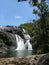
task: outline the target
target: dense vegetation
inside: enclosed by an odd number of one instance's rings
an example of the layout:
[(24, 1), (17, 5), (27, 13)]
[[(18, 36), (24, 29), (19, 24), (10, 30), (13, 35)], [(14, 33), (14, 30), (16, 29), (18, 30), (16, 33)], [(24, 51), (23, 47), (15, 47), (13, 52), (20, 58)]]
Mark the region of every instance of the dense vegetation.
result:
[[(34, 21), (36, 22), (34, 26), (33, 25), (34, 29), (34, 38), (38, 46), (38, 51), (39, 49), (40, 53), (49, 52), (49, 7), (47, 3), (46, 4), (46, 0), (39, 0), (41, 1), (37, 0), (30, 0), (30, 2), (29, 3), (33, 6), (38, 7), (34, 9), (33, 12), (36, 16), (36, 13), (38, 15), (40, 19), (38, 21)], [(31, 29), (32, 28), (28, 27), (29, 28)], [(27, 30), (27, 27), (25, 27), (26, 28)]]
[[(36, 21), (32, 23), (33, 22), (22, 24), (19, 26), (27, 30), (30, 35), (32, 38), (33, 43), (35, 43), (39, 46), (36, 48), (37, 52), (42, 53), (49, 52), (49, 28), (48, 31), (48, 37), (46, 37), (48, 40), (47, 44), (46, 42), (44, 43), (42, 42), (47, 40), (45, 38), (45, 40), (40, 37), (43, 36), (42, 31), (40, 29), (40, 20), (36, 20)], [(47, 24), (49, 24), (49, 18), (46, 19), (48, 20)], [(48, 28), (48, 27), (47, 26), (47, 28)]]
[(30, 23), (21, 24), (20, 27), (25, 28), (23, 29), (28, 30), (26, 31), (30, 34), (31, 38), (34, 34), (34, 23), (30, 22)]

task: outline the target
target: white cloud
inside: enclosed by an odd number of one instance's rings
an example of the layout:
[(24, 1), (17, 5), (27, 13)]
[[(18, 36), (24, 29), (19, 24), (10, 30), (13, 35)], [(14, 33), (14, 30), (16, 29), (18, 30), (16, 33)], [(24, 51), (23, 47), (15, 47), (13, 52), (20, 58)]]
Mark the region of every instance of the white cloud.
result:
[(21, 19), (23, 17), (21, 16), (15, 16), (16, 19)]

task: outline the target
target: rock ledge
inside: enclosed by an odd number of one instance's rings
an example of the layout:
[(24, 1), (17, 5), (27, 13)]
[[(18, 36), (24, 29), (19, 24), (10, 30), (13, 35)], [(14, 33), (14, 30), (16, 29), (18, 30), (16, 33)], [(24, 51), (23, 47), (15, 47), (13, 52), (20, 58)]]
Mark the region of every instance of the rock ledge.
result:
[(1, 58), (0, 61), (0, 65), (49, 65), (49, 54), (41, 54), (39, 55), (35, 55), (24, 57), (20, 58), (22, 57), (18, 58), (16, 57), (6, 58)]

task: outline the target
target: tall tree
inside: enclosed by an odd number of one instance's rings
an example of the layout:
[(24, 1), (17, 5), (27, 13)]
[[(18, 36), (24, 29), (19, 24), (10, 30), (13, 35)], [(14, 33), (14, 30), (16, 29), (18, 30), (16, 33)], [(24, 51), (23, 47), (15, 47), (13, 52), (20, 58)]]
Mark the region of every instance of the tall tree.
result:
[[(34, 14), (37, 14), (40, 17), (40, 23), (37, 26), (39, 26), (37, 30), (40, 31), (38, 33), (39, 36), (36, 37), (39, 37), (38, 40), (36, 39), (38, 44), (39, 43), (39, 47), (42, 47), (42, 50), (43, 52), (48, 52), (49, 51), (48, 46), (49, 43), (48, 43), (48, 30), (47, 30), (47, 25), (49, 26), (47, 23), (47, 20), (46, 20), (49, 15), (48, 12), (49, 13), (49, 8), (48, 8), (48, 5), (46, 4), (46, 0), (40, 0), (40, 1), (36, 0), (36, 2), (34, 2), (34, 0), (33, 0), (33, 3), (32, 4), (36, 4), (32, 6), (36, 6), (37, 7), (37, 9), (35, 9), (33, 11)], [(38, 30), (39, 28), (40, 30)], [(40, 26), (39, 25), (40, 25)], [(37, 32), (36, 33), (37, 33)], [(48, 50), (48, 51), (47, 51)]]
[[(49, 46), (48, 45), (49, 44), (48, 42), (48, 30), (47, 29), (49, 25), (47, 24), (47, 17), (49, 17), (49, 9), (47, 3), (46, 3), (46, 0), (31, 0), (29, 1), (29, 4), (31, 4), (32, 6), (36, 6), (37, 8), (33, 10), (33, 13), (38, 15), (40, 19), (40, 23), (37, 25), (38, 28), (35, 29), (37, 30), (36, 33), (37, 33), (38, 30), (38, 35), (36, 35), (38, 37), (38, 39), (36, 37), (37, 45), (39, 43), (39, 47), (42, 47), (42, 49), (44, 52), (47, 52), (47, 49), (49, 51)], [(39, 26), (39, 27), (38, 26)]]

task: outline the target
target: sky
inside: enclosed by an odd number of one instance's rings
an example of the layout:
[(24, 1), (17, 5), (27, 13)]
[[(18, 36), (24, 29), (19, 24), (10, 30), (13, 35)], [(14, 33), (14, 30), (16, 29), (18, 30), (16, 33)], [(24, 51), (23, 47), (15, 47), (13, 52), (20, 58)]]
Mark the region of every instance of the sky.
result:
[(25, 2), (17, 2), (17, 0), (0, 0), (0, 25), (3, 26), (9, 25), (20, 26), (18, 25), (23, 24), (27, 22), (30, 22), (30, 20), (38, 18), (38, 17), (33, 14), (32, 13), (32, 12), (34, 8), (35, 7), (31, 7), (28, 2), (29, 1)]

